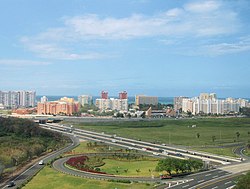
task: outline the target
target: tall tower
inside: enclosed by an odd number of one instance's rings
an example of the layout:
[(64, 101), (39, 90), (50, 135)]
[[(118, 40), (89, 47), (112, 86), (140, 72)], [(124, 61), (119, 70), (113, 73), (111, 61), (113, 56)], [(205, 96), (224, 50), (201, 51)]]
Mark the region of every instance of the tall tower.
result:
[(102, 91), (101, 94), (101, 99), (108, 99), (108, 92), (106, 91)]
[(127, 96), (127, 92), (125, 91), (123, 91), (119, 93), (119, 99), (127, 99), (128, 97)]

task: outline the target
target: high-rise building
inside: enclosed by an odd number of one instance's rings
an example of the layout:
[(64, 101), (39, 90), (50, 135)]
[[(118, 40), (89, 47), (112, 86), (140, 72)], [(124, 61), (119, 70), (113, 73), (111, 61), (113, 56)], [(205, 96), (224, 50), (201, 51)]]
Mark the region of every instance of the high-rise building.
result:
[(128, 98), (127, 93), (126, 91), (123, 91), (119, 93), (119, 99), (127, 99)]
[(93, 97), (89, 95), (81, 95), (79, 96), (78, 97), (78, 101), (82, 106), (87, 105), (92, 105), (93, 101)]
[(48, 101), (48, 98), (46, 96), (42, 96), (44, 97), (41, 97), (41, 103), (44, 103)]
[(174, 97), (174, 110), (178, 110), (182, 109), (182, 103), (183, 99), (187, 99), (189, 97), (185, 97), (179, 96), (181, 97)]
[(157, 105), (158, 103), (158, 97), (153, 96), (137, 95), (136, 95), (135, 99), (135, 103), (137, 106), (141, 104), (152, 105)]
[(33, 107), (35, 106), (36, 92), (34, 91), (0, 91), (0, 104), (4, 104), (2, 105), (6, 108), (11, 108), (28, 107)]
[(106, 91), (102, 91), (101, 94), (101, 99), (108, 99), (108, 92)]
[(238, 113), (240, 108), (242, 104), (242, 106), (247, 105), (246, 101), (242, 101), (242, 99), (238, 99), (228, 98), (224, 100), (220, 99), (217, 99), (215, 94), (213, 93), (210, 94), (206, 93), (202, 93), (199, 98), (197, 97), (189, 99), (183, 99), (182, 104), (182, 108), (183, 112), (187, 112), (189, 111), (193, 113), (191, 114), (198, 114), (202, 113), (207, 114), (219, 114)]

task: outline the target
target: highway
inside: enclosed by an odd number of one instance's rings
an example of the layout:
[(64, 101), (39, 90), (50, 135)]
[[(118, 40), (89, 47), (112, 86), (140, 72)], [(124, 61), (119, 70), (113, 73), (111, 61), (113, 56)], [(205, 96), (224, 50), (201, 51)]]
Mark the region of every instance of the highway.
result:
[[(14, 189), (20, 186), (27, 181), (27, 179), (31, 178), (45, 166), (46, 165), (39, 165), (38, 163), (40, 160), (36, 162), (35, 163), (35, 164), (30, 167), (19, 175), (4, 183), (0, 185), (1, 188), (4, 189), (8, 187), (6, 186), (8, 182), (13, 181), (17, 185), (11, 188), (13, 188)], [(71, 138), (72, 142), (72, 143), (64, 148), (54, 152), (51, 154), (49, 154), (43, 158), (44, 164), (45, 164), (51, 160), (55, 159), (57, 157), (61, 154), (68, 151), (74, 149), (78, 144), (79, 146), (79, 139), (70, 135), (66, 135), (69, 136)]]
[(139, 151), (152, 154), (161, 157), (172, 157), (182, 159), (192, 158), (196, 159), (200, 159), (203, 161), (212, 162), (216, 164), (226, 165), (232, 163), (237, 163), (241, 162), (240, 158), (225, 157), (208, 153), (202, 152), (192, 151), (180, 148), (165, 145), (165, 144), (159, 145), (161, 144), (155, 144), (122, 137), (118, 137), (114, 135), (110, 135), (81, 129), (73, 128), (66, 126), (58, 124), (40, 124), (41, 127), (48, 128), (61, 132), (65, 132), (70, 130), (74, 135), (85, 138), (89, 140), (102, 142), (122, 147), (124, 148), (135, 149)]
[[(235, 183), (234, 180), (243, 172), (250, 169), (250, 163), (246, 161), (243, 162), (239, 159), (237, 159), (220, 156), (192, 151), (187, 151), (183, 149), (170, 146), (155, 144), (150, 143), (111, 135), (78, 129), (67, 126), (56, 124), (44, 124), (40, 126), (42, 127), (60, 132), (69, 133), (77, 137), (87, 139), (87, 140), (103, 142), (108, 144), (113, 145), (119, 146), (125, 148), (134, 149), (153, 155), (160, 157), (165, 157), (169, 156), (177, 158), (188, 158), (190, 157), (198, 159), (207, 160), (217, 163), (221, 163), (222, 164), (215, 169), (199, 173), (186, 176), (181, 179), (179, 178), (168, 180), (160, 180), (164, 185), (157, 187), (160, 188), (170, 188), (181, 189), (185, 188), (194, 189), (198, 188), (211, 189), (228, 189), (236, 184)], [(117, 178), (112, 175), (100, 175), (81, 173), (67, 169), (62, 165), (67, 159), (62, 159), (55, 162), (54, 167), (60, 171), (65, 173), (83, 177), (99, 179), (110, 179), (110, 177), (114, 179), (122, 179), (118, 177)], [(147, 178), (137, 178), (134, 180), (148, 182), (153, 181), (157, 181), (157, 179)], [(236, 153), (242, 154), (243, 148), (239, 148)], [(126, 178), (130, 180), (135, 178)]]

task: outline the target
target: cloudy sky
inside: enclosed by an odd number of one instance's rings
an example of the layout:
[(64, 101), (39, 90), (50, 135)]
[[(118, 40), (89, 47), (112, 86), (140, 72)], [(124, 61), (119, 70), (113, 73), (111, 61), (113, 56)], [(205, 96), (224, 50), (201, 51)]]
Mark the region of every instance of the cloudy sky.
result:
[(137, 94), (164, 96), (196, 96), (201, 92), (216, 92), (219, 97), (250, 97), (250, 1), (245, 0), (152, 0), (26, 0), (0, 0), (0, 90), (36, 90), (39, 95), (72, 95), (87, 94), (98, 95), (101, 90), (108, 90), (110, 95), (115, 95), (122, 90), (126, 90), (130, 96)]

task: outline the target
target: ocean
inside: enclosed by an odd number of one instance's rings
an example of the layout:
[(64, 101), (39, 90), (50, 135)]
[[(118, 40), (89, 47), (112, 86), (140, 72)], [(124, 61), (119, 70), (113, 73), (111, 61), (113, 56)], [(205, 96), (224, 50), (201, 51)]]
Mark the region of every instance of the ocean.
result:
[[(173, 104), (173, 101), (174, 97), (158, 97), (158, 99), (159, 103), (164, 104)], [(63, 97), (65, 96), (45, 96), (47, 97), (49, 101), (54, 101), (58, 100)], [(128, 97), (128, 103), (131, 104), (135, 102), (135, 97)], [(40, 101), (42, 96), (37, 96), (36, 99), (38, 103)], [(68, 96), (66, 97), (73, 98), (76, 100), (78, 100), (78, 97), (76, 96)], [(95, 102), (96, 99), (101, 97), (97, 96), (93, 96), (93, 101)], [(115, 97), (111, 96), (110, 98), (117, 98), (119, 97)]]

